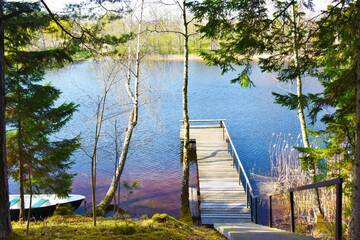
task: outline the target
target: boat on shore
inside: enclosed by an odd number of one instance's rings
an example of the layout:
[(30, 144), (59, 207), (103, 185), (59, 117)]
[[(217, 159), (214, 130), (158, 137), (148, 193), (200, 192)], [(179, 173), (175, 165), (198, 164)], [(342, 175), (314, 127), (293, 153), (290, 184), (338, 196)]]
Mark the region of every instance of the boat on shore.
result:
[[(30, 215), (31, 213), (31, 218), (36, 219), (43, 219), (47, 217), (52, 216), (57, 206), (66, 205), (70, 205), (75, 211), (85, 199), (85, 196), (74, 194), (70, 194), (66, 197), (58, 197), (54, 194), (33, 194), (32, 197), (31, 210)], [(17, 194), (10, 194), (9, 197), (10, 210), (11, 220), (19, 220), (20, 202), (20, 196)], [(24, 195), (25, 209), (26, 216), (27, 216), (30, 204), (30, 195)]]

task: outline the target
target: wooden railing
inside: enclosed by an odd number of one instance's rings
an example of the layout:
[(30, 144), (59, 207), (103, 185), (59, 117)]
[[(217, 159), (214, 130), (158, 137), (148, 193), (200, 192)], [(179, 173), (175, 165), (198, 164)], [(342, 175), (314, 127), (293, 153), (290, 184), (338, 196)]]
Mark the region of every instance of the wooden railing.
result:
[(273, 221), (272, 200), (273, 196), (286, 193), (289, 194), (290, 217), (291, 221), (291, 231), (295, 233), (296, 223), (295, 225), (294, 192), (297, 192), (325, 187), (334, 186), (336, 187), (336, 208), (335, 225), (336, 229), (335, 236), (335, 240), (341, 240), (342, 238), (342, 179), (340, 178), (333, 179), (293, 188), (281, 193), (277, 192), (264, 195), (256, 195), (252, 187), (251, 183), (235, 147), (224, 119), (205, 119), (201, 120), (189, 120), (190, 126), (197, 125), (213, 123), (215, 127), (219, 127), (223, 129), (223, 139), (227, 142), (228, 151), (232, 157), (233, 165), (237, 170), (239, 177), (239, 184), (240, 182), (246, 191), (247, 207), (250, 206), (251, 214), (251, 221), (257, 224), (259, 218), (258, 203), (259, 199), (268, 199), (269, 203), (269, 211), (268, 215), (269, 219), (269, 227), (273, 227)]
[[(254, 199), (256, 207), (257, 203), (260, 198), (265, 199), (267, 196), (269, 204), (269, 215), (268, 213), (269, 221), (269, 227), (273, 227), (273, 217), (272, 200), (274, 196), (282, 194), (288, 194), (289, 196), (290, 215), (291, 227), (291, 231), (295, 233), (296, 226), (294, 205), (295, 207), (294, 197), (294, 193), (307, 190), (318, 189), (324, 187), (336, 186), (336, 202), (335, 225), (335, 240), (342, 240), (342, 184), (343, 182), (341, 178), (334, 178), (336, 179), (327, 180), (294, 188), (292, 188), (284, 192), (272, 193), (260, 196), (256, 196)], [(256, 216), (255, 217), (255, 221), (257, 224), (258, 213), (257, 206), (255, 212)]]

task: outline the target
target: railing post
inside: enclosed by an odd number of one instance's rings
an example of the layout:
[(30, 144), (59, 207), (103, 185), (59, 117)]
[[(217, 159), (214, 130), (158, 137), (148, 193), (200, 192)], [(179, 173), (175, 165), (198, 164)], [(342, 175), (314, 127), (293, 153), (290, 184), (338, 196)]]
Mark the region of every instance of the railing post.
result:
[(232, 149), (232, 155), (233, 165), (235, 165), (234, 153), (234, 149)]
[(295, 232), (295, 223), (294, 208), (294, 192), (292, 191), (290, 191), (290, 209), (291, 225), (291, 232)]
[(255, 200), (255, 224), (258, 224), (258, 199), (256, 196), (254, 200)]
[(220, 126), (222, 129), (223, 137), (223, 141), (225, 138), (225, 130), (224, 125), (222, 119), (220, 122)]
[(272, 197), (270, 194), (269, 199), (269, 227), (272, 228), (273, 226), (272, 222), (273, 223), (272, 208)]
[(239, 181), (239, 185), (242, 185), (241, 180), (241, 170), (239, 166), (238, 168), (238, 175)]
[(249, 186), (247, 182), (246, 184), (246, 196), (247, 208), (249, 208)]
[(249, 199), (250, 197), (250, 208), (251, 222), (254, 222), (254, 218), (253, 214), (254, 216), (253, 205), (253, 199), (251, 195), (250, 195)]
[(340, 183), (336, 184), (336, 234), (335, 239), (337, 240), (341, 240), (342, 238), (342, 179), (340, 179)]

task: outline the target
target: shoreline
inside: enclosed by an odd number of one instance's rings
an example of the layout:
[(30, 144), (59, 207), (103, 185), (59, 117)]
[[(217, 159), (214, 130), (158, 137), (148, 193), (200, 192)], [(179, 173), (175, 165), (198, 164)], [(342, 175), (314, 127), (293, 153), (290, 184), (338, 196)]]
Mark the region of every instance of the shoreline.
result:
[[(145, 55), (143, 59), (149, 61), (157, 61), (161, 62), (170, 61), (183, 61), (184, 56), (182, 55), (184, 54), (148, 54), (150, 55)], [(189, 61), (194, 61), (201, 62), (205, 63), (206, 61), (200, 56), (196, 54), (189, 54)], [(251, 61), (254, 63), (259, 63), (260, 58), (263, 57), (268, 57), (268, 55), (264, 54), (260, 55), (256, 55), (252, 57)], [(85, 59), (78, 59), (74, 60), (74, 63), (78, 63), (89, 60), (93, 60), (95, 58), (89, 58)]]
[[(153, 61), (183, 61), (183, 55), (181, 54), (153, 54), (149, 55), (147, 55), (143, 58), (146, 60)], [(199, 55), (193, 54), (189, 54), (189, 60), (193, 61), (197, 61), (204, 62), (204, 61)]]
[[(144, 56), (144, 59), (150, 61), (183, 61), (183, 55), (181, 54), (152, 54)], [(196, 54), (189, 54), (189, 59), (190, 61), (194, 61), (205, 62), (205, 60), (200, 56)], [(262, 58), (270, 56), (267, 54), (262, 54), (260, 55), (254, 55), (251, 59), (252, 62), (255, 63), (259, 63), (261, 57)]]

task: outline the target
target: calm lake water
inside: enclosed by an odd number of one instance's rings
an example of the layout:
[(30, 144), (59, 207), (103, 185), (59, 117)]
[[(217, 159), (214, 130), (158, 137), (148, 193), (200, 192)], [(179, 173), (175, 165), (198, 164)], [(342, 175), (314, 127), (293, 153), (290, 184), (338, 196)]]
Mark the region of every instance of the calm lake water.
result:
[[(128, 182), (137, 181), (141, 187), (130, 194), (123, 188), (121, 206), (135, 216), (157, 212), (165, 212), (179, 217), (181, 187), (180, 183), (181, 173), (179, 132), (180, 124), (178, 120), (182, 119), (181, 104), (182, 62), (145, 62), (143, 69), (142, 102), (138, 125), (134, 134), (122, 180)], [(191, 119), (226, 119), (230, 132), (239, 154), (248, 172), (266, 173), (269, 168), (268, 151), (273, 133), (284, 133), (298, 136), (299, 128), (296, 112), (274, 104), (273, 91), (282, 93), (288, 90), (295, 90), (291, 84), (276, 82), (274, 74), (261, 73), (258, 67), (254, 65), (251, 76), (256, 86), (249, 89), (243, 89), (237, 84), (229, 83), (236, 73), (222, 75), (218, 67), (210, 67), (201, 62), (190, 61), (189, 99), (189, 111)], [(94, 135), (96, 103), (101, 90), (102, 64), (89, 61), (71, 65), (60, 70), (49, 72), (46, 76), (46, 81), (49, 81), (63, 92), (61, 101), (72, 101), (80, 105), (78, 110), (71, 121), (58, 137), (67, 137), (81, 134), (83, 147), (73, 155), (74, 164), (72, 170), (76, 175), (73, 186), (73, 193), (84, 194), (90, 201), (90, 159), (85, 152), (90, 153)], [(114, 122), (116, 118), (120, 133), (124, 132), (128, 118), (126, 94), (119, 82), (112, 90), (107, 104), (106, 121), (101, 141), (98, 159), (98, 201), (105, 194), (114, 170)], [(316, 80), (305, 79), (304, 88), (305, 92), (319, 92), (322, 88)], [(10, 190), (13, 194), (17, 192), (16, 184), (10, 183)]]

